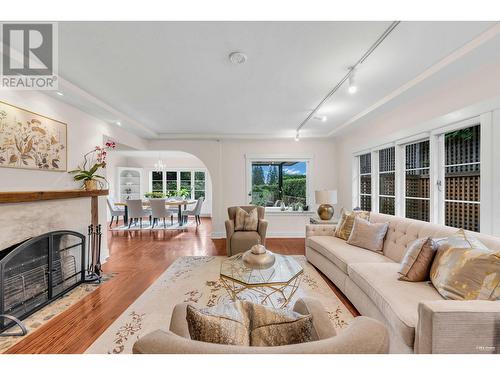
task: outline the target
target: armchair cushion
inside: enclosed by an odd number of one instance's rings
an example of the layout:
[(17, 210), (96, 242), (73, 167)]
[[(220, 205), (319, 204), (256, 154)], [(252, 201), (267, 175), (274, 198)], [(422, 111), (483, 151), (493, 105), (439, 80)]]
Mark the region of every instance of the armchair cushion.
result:
[(191, 339), (204, 342), (228, 345), (250, 345), (249, 328), (249, 316), (246, 306), (240, 302), (237, 303), (221, 304), (211, 308), (197, 309), (190, 305), (187, 306), (186, 313), (186, 318)]
[(312, 341), (314, 328), (311, 315), (302, 315), (296, 312), (269, 308), (262, 305), (246, 301), (238, 301), (234, 303), (222, 304), (209, 308), (197, 309), (191, 305), (187, 306), (186, 318), (191, 339), (211, 343), (228, 345), (253, 346), (276, 346), (296, 344)]
[(252, 246), (256, 244), (260, 244), (261, 239), (258, 232), (252, 231), (238, 231), (233, 234), (230, 241), (231, 249), (233, 254), (235, 254), (249, 250)]
[(238, 207), (236, 211), (236, 214), (234, 222), (235, 224), (235, 231), (257, 231), (258, 225), (258, 220), (259, 222), (257, 208), (253, 208), (248, 212)]

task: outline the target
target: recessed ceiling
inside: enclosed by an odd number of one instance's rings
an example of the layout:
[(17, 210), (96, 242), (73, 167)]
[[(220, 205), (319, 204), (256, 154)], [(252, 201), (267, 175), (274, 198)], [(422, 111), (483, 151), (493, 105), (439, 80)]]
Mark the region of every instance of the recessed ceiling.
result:
[[(64, 81), (61, 85), (65, 95), (58, 98), (109, 122), (120, 120), (124, 127), (148, 138), (181, 136), (208, 137), (293, 136), (298, 125), (391, 23), (390, 22), (63, 22), (59, 24), (59, 72)], [(305, 136), (326, 136), (350, 119), (421, 73), (495, 24), (491, 22), (402, 22), (356, 72), (358, 92), (351, 96), (344, 87), (330, 99), (318, 114), (327, 116), (327, 121), (311, 120), (303, 129)], [(228, 56), (235, 50), (247, 55), (246, 63), (238, 65), (231, 63)]]

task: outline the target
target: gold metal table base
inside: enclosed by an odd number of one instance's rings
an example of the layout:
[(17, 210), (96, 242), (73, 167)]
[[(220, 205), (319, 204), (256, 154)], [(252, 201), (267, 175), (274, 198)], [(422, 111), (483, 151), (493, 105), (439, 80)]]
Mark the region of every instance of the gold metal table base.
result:
[[(233, 302), (238, 299), (238, 295), (244, 291), (250, 290), (259, 294), (262, 298), (261, 303), (265, 305), (268, 301), (274, 308), (283, 308), (287, 306), (298, 289), (299, 288), (303, 272), (303, 270), (287, 282), (273, 282), (254, 284), (248, 284), (231, 278), (224, 275), (220, 275), (220, 279)], [(280, 295), (283, 301), (282, 303), (278, 296), (278, 306), (275, 305), (272, 297), (277, 294)]]

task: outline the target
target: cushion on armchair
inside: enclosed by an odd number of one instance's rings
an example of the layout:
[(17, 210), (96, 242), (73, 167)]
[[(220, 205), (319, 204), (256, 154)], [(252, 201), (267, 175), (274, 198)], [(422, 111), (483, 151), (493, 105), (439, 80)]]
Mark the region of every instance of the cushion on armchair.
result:
[(229, 345), (252, 346), (277, 346), (295, 344), (313, 341), (314, 328), (311, 315), (302, 315), (295, 312), (269, 308), (261, 305), (246, 301), (239, 301), (229, 304), (223, 304), (210, 308), (197, 309), (191, 305), (187, 306), (187, 312), (186, 317), (191, 339), (199, 341)]
[(238, 207), (236, 211), (235, 220), (235, 231), (257, 231), (258, 225), (258, 213), (257, 208), (253, 208), (248, 212), (239, 207)]

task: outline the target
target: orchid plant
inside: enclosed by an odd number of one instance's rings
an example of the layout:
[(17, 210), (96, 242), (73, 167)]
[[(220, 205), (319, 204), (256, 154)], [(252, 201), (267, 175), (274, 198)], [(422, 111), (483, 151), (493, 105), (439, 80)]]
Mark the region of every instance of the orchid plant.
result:
[(88, 181), (97, 181), (102, 187), (100, 179), (106, 181), (105, 177), (96, 173), (102, 168), (105, 168), (106, 166), (107, 151), (116, 147), (116, 143), (112, 141), (108, 141), (102, 146), (97, 146), (93, 149), (84, 155), (84, 160), (83, 164), (76, 169), (67, 173), (74, 174), (73, 179), (76, 181), (83, 181), (86, 187)]

